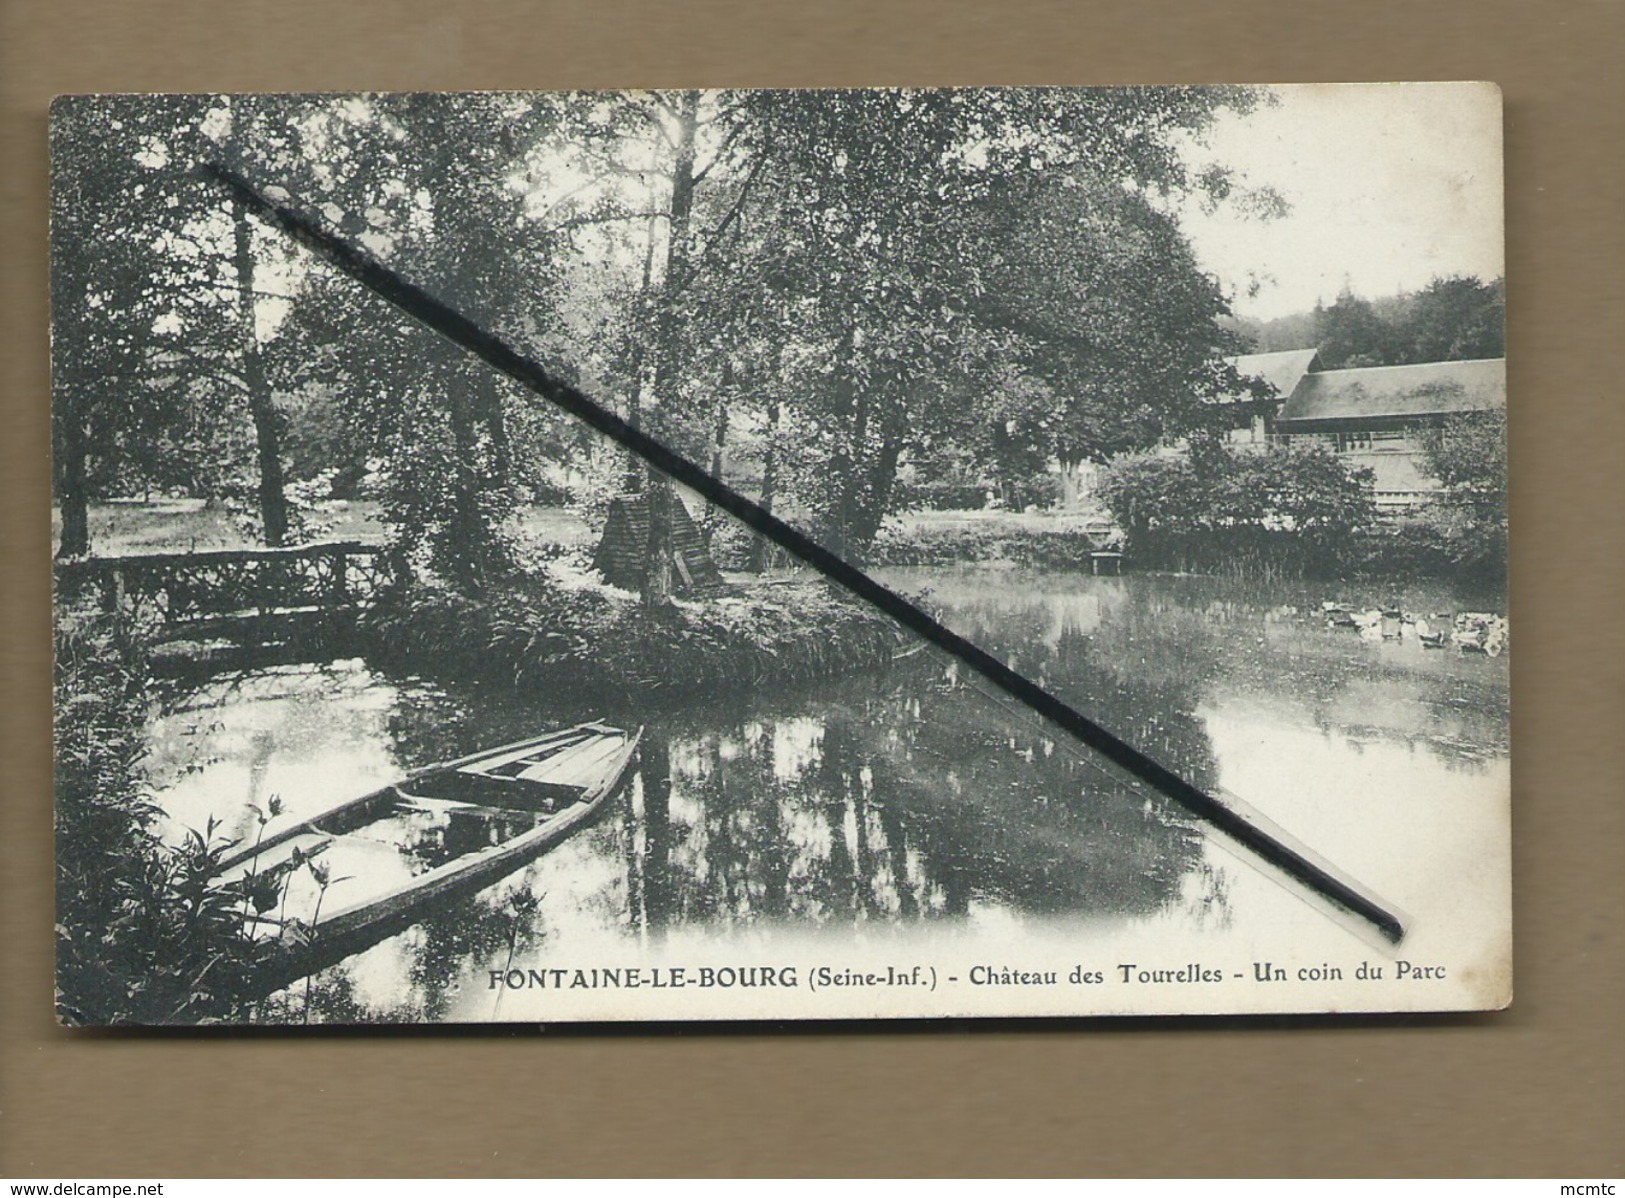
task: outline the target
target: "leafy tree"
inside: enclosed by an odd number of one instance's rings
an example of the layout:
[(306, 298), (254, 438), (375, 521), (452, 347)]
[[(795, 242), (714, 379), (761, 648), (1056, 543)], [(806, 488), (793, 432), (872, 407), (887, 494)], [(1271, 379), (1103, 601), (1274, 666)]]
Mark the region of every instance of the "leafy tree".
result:
[(1375, 518), (1369, 469), (1349, 469), (1335, 454), (1322, 447), (1279, 447), (1265, 452), (1237, 451), (1211, 438), (1198, 438), (1188, 455), (1147, 455), (1124, 457), (1106, 470), (1099, 493), (1126, 535), (1132, 552), (1144, 560), (1179, 566), (1238, 570), (1279, 568), (1318, 569), (1334, 567), (1354, 532), (1370, 527)]
[(1443, 483), (1446, 502), (1465, 510), (1476, 520), (1486, 524), (1504, 524), (1507, 510), (1506, 487), (1506, 420), (1504, 411), (1458, 414), (1425, 433), (1422, 439), (1423, 454), (1429, 472)]
[[(1251, 93), (1197, 89), (1119, 91), (816, 92), (777, 94), (741, 108), (751, 121), (739, 140), (755, 192), (740, 209), (733, 257), (694, 280), (726, 279), (732, 302), (709, 303), (711, 312), (737, 312), (770, 335), (739, 340), (777, 345), (778, 353), (753, 374), (790, 405), (785, 431), (797, 445), (793, 488), (834, 548), (861, 549), (892, 505), (898, 468), (927, 438), (952, 439), (954, 403), (988, 385), (1013, 361), (1045, 359), (1046, 373), (1076, 383), (1086, 357), (1102, 395), (1113, 385), (1100, 373), (1128, 347), (1119, 329), (1098, 337), (1089, 354), (1075, 324), (1090, 312), (1033, 316), (1021, 290), (1040, 288), (1044, 244), (1028, 205), (1071, 179), (1098, 179), (1092, 190), (1072, 198), (1074, 211), (1054, 221), (1055, 235), (1099, 249), (1101, 280), (1114, 274), (1104, 250), (1117, 250), (1131, 200), (1112, 208), (1126, 188), (1149, 194), (1195, 185), (1185, 174), (1172, 135), (1201, 128), (1221, 105), (1249, 105)], [(1171, 221), (1156, 230), (1148, 200), (1132, 212), (1148, 245), (1171, 234)], [(1142, 257), (1139, 266), (1172, 243), (1166, 240)], [(1103, 293), (1092, 312), (1109, 306)]]
[(1202, 425), (1209, 411), (1207, 401), (1240, 385), (1222, 359), (1241, 345), (1217, 323), (1229, 309), (1214, 282), (1201, 272), (1174, 219), (1140, 194), (1076, 169), (1066, 176), (1032, 180), (1000, 206), (1010, 223), (995, 240), (993, 282), (982, 304), (989, 322), (1018, 332), (1014, 351), (1028, 376), (1042, 381), (1055, 397), (1037, 423), (1037, 450), (1069, 467), (1085, 461), (1098, 462), (1175, 437)]
[(1319, 350), (1320, 365), (1324, 370), (1388, 365), (1394, 363), (1396, 357), (1393, 332), (1377, 313), (1372, 303), (1355, 295), (1346, 287), (1330, 307), (1316, 306), (1314, 314), (1314, 334)]
[(1422, 445), (1427, 471), (1442, 482), (1444, 491), (1426, 518), (1444, 538), (1445, 548), (1455, 565), (1493, 577), (1504, 577), (1507, 549), (1508, 525), (1505, 412), (1497, 411), (1455, 415), (1424, 434)]
[[(947, 405), (929, 437), (919, 438), (916, 454), (932, 460), (927, 480), (949, 482), (949, 493), (978, 492), (990, 481), (1005, 507), (1017, 509), (1038, 498), (1034, 481), (1044, 474), (1051, 454), (1050, 427), (1064, 401), (1046, 381), (1013, 365), (1001, 373), (989, 372), (986, 378), (976, 380), (956, 402)], [(981, 506), (980, 493), (949, 506)]]
[(233, 154), (283, 162), (296, 150), (298, 119), (307, 103), (296, 97), (73, 97), (53, 112), (53, 214), (58, 232), (52, 284), (58, 340), (55, 398), (58, 489), (64, 515), (63, 555), (85, 552), (81, 513), (91, 494), (154, 485), (215, 497), (253, 492), (262, 530), (270, 543), (281, 543), (291, 533), (281, 449), (287, 414), (275, 400), (286, 366), (271, 349), (278, 317), (292, 300), (286, 286), (290, 248), (196, 178), (196, 164)]
[(1455, 276), (1434, 279), (1412, 298), (1399, 335), (1407, 346), (1407, 360), (1418, 362), (1493, 358), (1505, 355), (1505, 300), (1503, 279), (1486, 284), (1475, 277)]
[(1504, 280), (1483, 281), (1473, 276), (1439, 276), (1418, 292), (1366, 300), (1345, 289), (1330, 308), (1318, 304), (1313, 312), (1293, 314), (1265, 322), (1227, 318), (1221, 322), (1247, 339), (1258, 353), (1318, 346), (1323, 369), (1491, 358), (1505, 356), (1505, 315)]
[[(535, 343), (555, 302), (554, 244), (524, 213), (524, 195), (510, 183), (514, 166), (559, 119), (553, 98), (481, 94), (378, 96), (361, 112), (341, 107), (323, 112), (329, 140), (346, 142), (340, 159), (348, 173), (306, 192), (342, 234), (386, 256), (396, 269), (521, 346)], [(381, 461), (374, 478), (398, 538), (408, 549), (421, 550), (428, 566), (458, 581), (473, 582), (503, 572), (512, 564), (504, 527), (517, 499), (516, 485), (528, 477), (530, 455), (515, 452), (511, 430), (517, 420), (550, 448), (559, 445), (558, 420), (550, 411), (537, 418), (535, 401), (463, 352), (411, 323), (347, 280), (335, 280), (322, 307), (326, 341), (333, 351), (324, 369), (342, 381), (364, 441)]]
[[(708, 447), (719, 461), (728, 425), (727, 386), (705, 388), (719, 355), (710, 343), (718, 329), (705, 323), (708, 309), (691, 290), (696, 267), (708, 255), (715, 231), (702, 228), (704, 201), (699, 185), (723, 163), (737, 127), (727, 125), (728, 94), (633, 92), (599, 99), (590, 110), (575, 113), (548, 144), (548, 154), (570, 162), (558, 177), (539, 180), (561, 233), (570, 239), (575, 265), (567, 272), (566, 335), (557, 342), (561, 353), (622, 394), (628, 419), (700, 459)], [(621, 485), (651, 492), (650, 569), (645, 599), (663, 604), (670, 590), (670, 483), (636, 462), (629, 461)], [(713, 425), (718, 429), (713, 440), (699, 430)]]
[[(52, 111), (52, 152), (53, 468), (63, 523), (60, 556), (77, 557), (89, 551), (88, 505), (93, 495), (127, 484), (143, 485), (155, 480), (131, 476), (132, 448), (190, 439), (183, 429), (198, 413), (199, 392), (183, 383), (185, 367), (158, 357), (163, 334), (156, 318), (184, 289), (185, 280), (154, 268), (155, 218), (169, 210), (171, 194), (142, 164), (166, 160), (166, 140), (176, 123), (197, 115), (198, 106), (183, 97), (98, 97), (59, 101)], [(175, 480), (162, 473), (156, 480), (161, 486)]]
[[(312, 477), (337, 472), (358, 480), (368, 459), (425, 443), (450, 446), (388, 469), (399, 526), (448, 572), (476, 576), (502, 560), (499, 530), (517, 468), (508, 432), (511, 389), (349, 282), (336, 279), (193, 174), (198, 161), (222, 160), (321, 219), (511, 337), (524, 341), (549, 324), (552, 244), (523, 219), (525, 195), (513, 185), (514, 168), (553, 121), (563, 98), (478, 95), (382, 97), (97, 97), (63, 106), (54, 123), (60, 255), (54, 282), (59, 334), (57, 412), (58, 489), (64, 508), (64, 554), (85, 551), (83, 508), (91, 493), (133, 479), (228, 494), (251, 475), (262, 532), (271, 544), (299, 532), (284, 493), (289, 444)], [(108, 272), (87, 247), (116, 246), (119, 269)], [(403, 417), (441, 426), (418, 438)]]
[(895, 479), (911, 455), (938, 454), (985, 465), (1007, 485), (1047, 456), (1100, 458), (1186, 428), (1218, 377), (1223, 301), (1197, 270), (1160, 197), (1179, 190), (1234, 191), (1232, 178), (1188, 173), (1179, 145), (1224, 107), (1247, 109), (1257, 98), (1247, 89), (1179, 88), (1029, 91), (644, 93), (624, 96), (185, 97), (130, 112), (148, 125), (106, 150), (92, 134), (112, 110), (63, 120), (62, 174), (109, 182), (105, 197), (60, 189), (62, 220), (81, 244), (106, 236), (127, 259), (117, 294), (90, 296), (83, 255), (59, 272), (59, 306), (67, 315), (57, 466), (73, 552), (87, 495), (131, 474), (210, 492), (252, 488), (268, 540), (298, 534), (281, 476), (377, 485), (400, 535), (440, 572), (474, 580), (505, 568), (504, 522), (524, 484), (544, 481), (535, 463), (575, 452), (582, 432), (249, 221), (188, 174), (196, 160), (222, 157), (520, 345), (571, 364), (582, 383), (620, 393), (629, 416), (716, 468), (751, 444), (762, 457), (763, 499), (792, 501), (839, 547), (862, 548), (897, 502)]

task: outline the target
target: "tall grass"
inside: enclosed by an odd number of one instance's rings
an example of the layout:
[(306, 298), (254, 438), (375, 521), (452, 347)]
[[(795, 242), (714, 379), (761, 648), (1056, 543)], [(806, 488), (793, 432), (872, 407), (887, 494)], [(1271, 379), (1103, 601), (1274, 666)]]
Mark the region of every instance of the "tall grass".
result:
[(368, 659), (409, 671), (504, 685), (535, 694), (618, 698), (654, 692), (676, 693), (813, 679), (871, 667), (889, 661), (899, 642), (890, 620), (859, 604), (836, 596), (821, 583), (762, 588), (754, 594), (650, 608), (604, 591), (573, 589), (535, 582), (473, 595), (447, 586), (419, 583), (363, 619)]

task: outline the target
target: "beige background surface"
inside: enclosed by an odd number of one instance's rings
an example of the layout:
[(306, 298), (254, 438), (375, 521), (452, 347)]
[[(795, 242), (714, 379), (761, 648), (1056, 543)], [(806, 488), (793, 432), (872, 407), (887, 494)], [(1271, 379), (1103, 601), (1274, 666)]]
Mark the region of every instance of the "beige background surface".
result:
[[(0, 1176), (47, 1179), (94, 1176), (550, 1174), (1621, 1175), (1625, 1069), (1621, 1030), (1625, 743), (1622, 626), (1620, 338), (1624, 316), (1625, 6), (1615, 1), (1268, 2), (914, 3), (589, 0), (372, 3), (102, 0), (0, 0), (4, 338), (0, 340), (4, 704), (0, 846)], [(121, 1035), (59, 1031), (51, 1018), (45, 115), (51, 94), (68, 91), (1385, 80), (1491, 79), (1506, 89), (1514, 500), (1516, 1001), (1510, 1013), (1484, 1017), (1142, 1021), (936, 1027), (355, 1035)]]

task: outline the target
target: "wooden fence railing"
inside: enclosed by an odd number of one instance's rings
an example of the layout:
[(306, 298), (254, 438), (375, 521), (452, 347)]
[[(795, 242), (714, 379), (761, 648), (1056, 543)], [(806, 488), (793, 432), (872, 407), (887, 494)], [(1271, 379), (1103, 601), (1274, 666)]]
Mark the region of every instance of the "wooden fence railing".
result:
[(84, 558), (57, 564), (58, 591), (65, 595), (95, 593), (103, 611), (129, 619), (158, 640), (171, 640), (253, 626), (263, 630), (311, 616), (353, 615), (368, 606), (401, 576), (399, 562), (383, 547), (357, 542), (331, 542), (281, 549), (222, 550)]

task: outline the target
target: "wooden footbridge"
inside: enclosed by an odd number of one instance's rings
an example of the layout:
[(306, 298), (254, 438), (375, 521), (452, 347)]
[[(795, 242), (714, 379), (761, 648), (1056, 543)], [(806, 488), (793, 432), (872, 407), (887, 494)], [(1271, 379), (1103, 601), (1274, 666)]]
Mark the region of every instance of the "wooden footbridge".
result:
[(84, 558), (57, 564), (56, 575), (59, 598), (86, 597), (154, 647), (170, 647), (156, 655), (163, 663), (226, 668), (264, 661), (314, 660), (354, 648), (357, 617), (404, 575), (399, 560), (385, 547), (357, 542), (328, 542), (290, 548), (221, 550)]

